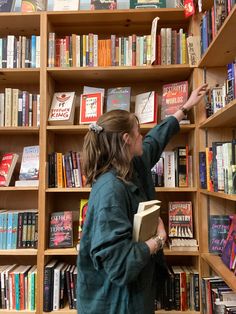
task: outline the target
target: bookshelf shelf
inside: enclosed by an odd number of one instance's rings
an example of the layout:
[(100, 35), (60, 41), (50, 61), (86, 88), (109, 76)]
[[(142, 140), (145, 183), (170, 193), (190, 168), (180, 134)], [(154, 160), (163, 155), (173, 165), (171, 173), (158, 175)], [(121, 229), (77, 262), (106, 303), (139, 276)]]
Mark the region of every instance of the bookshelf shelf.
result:
[(21, 187), (10, 186), (6, 187), (0, 187), (0, 192), (9, 191), (38, 191), (39, 188), (37, 187)]
[(234, 7), (226, 19), (223, 25), (203, 56), (199, 64), (199, 67), (205, 67), (224, 66), (228, 63), (232, 62), (235, 57), (235, 41), (232, 36), (236, 27), (236, 5)]
[(25, 135), (29, 134), (29, 135), (33, 133), (35, 134), (39, 134), (39, 128), (37, 127), (0, 127), (0, 134), (11, 134), (20, 135), (24, 134)]
[(3, 255), (19, 255), (17, 256), (23, 255), (28, 256), (37, 255), (37, 249), (33, 249), (25, 248), (26, 249), (22, 249), (6, 250), (0, 250), (0, 256)]
[[(118, 33), (121, 27), (125, 29), (127, 27), (131, 28), (133, 24), (141, 24), (144, 26), (144, 30), (149, 24), (149, 31), (150, 29), (150, 25), (153, 19), (157, 16), (160, 18), (160, 22), (166, 24), (168, 23), (176, 25), (176, 23), (181, 24), (187, 24), (189, 19), (185, 19), (184, 14), (184, 8), (164, 8), (162, 9), (143, 9), (135, 10), (137, 9), (121, 10), (100, 10), (92, 12), (93, 17), (91, 20), (91, 11), (89, 10), (82, 11), (58, 12), (48, 12), (48, 18), (51, 24), (57, 27), (63, 28), (70, 27), (70, 28), (77, 24), (81, 26), (85, 25), (86, 29), (95, 25), (98, 27), (102, 27), (101, 24), (104, 24), (103, 27), (108, 27), (108, 25), (114, 28)], [(102, 22), (106, 21), (105, 24)]]
[(213, 115), (207, 119), (199, 125), (200, 128), (204, 128), (223, 127), (235, 127), (236, 125), (236, 118), (235, 120), (236, 112), (236, 99), (234, 99), (234, 100), (218, 111)]
[(88, 193), (92, 190), (91, 189), (90, 187), (85, 187), (81, 188), (47, 188), (46, 191), (48, 193), (53, 193), (51, 192), (56, 193), (54, 192), (58, 193), (59, 191), (59, 193), (63, 192), (67, 193), (68, 192), (84, 193), (84, 192)]
[(199, 251), (181, 251), (171, 250), (168, 248), (164, 248), (164, 254), (168, 256), (178, 256), (176, 255), (181, 256), (198, 256), (200, 255)]
[(141, 77), (143, 82), (145, 80), (152, 81), (150, 80), (161, 81), (171, 81), (186, 80), (189, 76), (193, 70), (189, 65), (170, 65), (168, 66), (142, 66), (130, 67), (126, 66), (108, 67), (83, 67), (77, 68), (73, 67), (69, 68), (47, 68), (47, 71), (54, 80), (56, 82), (66, 82), (66, 84), (72, 83), (77, 80), (82, 81), (86, 83), (92, 83), (98, 80), (102, 83), (108, 81), (112, 83), (117, 82), (123, 82), (124, 84), (130, 82), (140, 82)]
[[(57, 310), (53, 310), (53, 314), (68, 314), (68, 313), (72, 314), (76, 314), (78, 312), (74, 309), (69, 309), (69, 305), (66, 305), (63, 309)], [(44, 314), (49, 313), (47, 312), (41, 312)]]
[(182, 193), (189, 192), (196, 192), (197, 190), (197, 188), (193, 187), (182, 188), (176, 187), (171, 188), (161, 187), (157, 187), (155, 188), (156, 192), (184, 192)]
[(34, 34), (39, 34), (40, 32), (40, 18), (43, 13), (20, 13), (22, 12), (16, 13), (18, 12), (11, 13), (1, 12), (0, 15), (0, 35), (13, 34), (21, 34), (25, 36)]
[(234, 273), (231, 271), (224, 265), (219, 256), (216, 256), (208, 253), (204, 253), (203, 252), (202, 257), (210, 266), (219, 276), (223, 277), (226, 283), (230, 287), (235, 291), (236, 291), (236, 282)]
[(53, 249), (48, 249), (44, 251), (44, 254), (48, 256), (65, 255), (76, 255), (77, 257), (78, 253), (78, 252), (75, 247), (73, 248), (69, 248)]
[(14, 314), (18, 313), (23, 314), (33, 314), (37, 312), (35, 311), (20, 310), (22, 311), (14, 310), (8, 310), (0, 309), (0, 314), (7, 314), (5, 313), (10, 314)]
[(26, 84), (31, 86), (33, 85), (37, 85), (39, 84), (40, 76), (40, 69), (36, 68), (18, 68), (14, 69), (0, 69), (0, 86), (3, 85), (5, 86), (6, 82), (9, 86), (11, 84), (18, 85), (22, 85)]
[(227, 194), (223, 192), (212, 192), (202, 189), (201, 188), (200, 193), (201, 193), (205, 195), (207, 195), (223, 199), (234, 201), (236, 201), (236, 195), (234, 194)]

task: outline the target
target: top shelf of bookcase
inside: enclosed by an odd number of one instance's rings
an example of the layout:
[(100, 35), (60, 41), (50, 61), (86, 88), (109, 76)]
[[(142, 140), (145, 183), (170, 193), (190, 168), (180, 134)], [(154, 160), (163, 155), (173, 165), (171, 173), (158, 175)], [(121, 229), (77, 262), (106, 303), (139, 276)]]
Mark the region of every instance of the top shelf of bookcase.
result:
[(199, 67), (207, 67), (222, 66), (226, 65), (234, 60), (236, 53), (236, 43), (234, 35), (236, 28), (236, 7), (235, 5), (232, 11), (231, 11), (218, 33), (212, 42), (203, 56), (199, 64)]

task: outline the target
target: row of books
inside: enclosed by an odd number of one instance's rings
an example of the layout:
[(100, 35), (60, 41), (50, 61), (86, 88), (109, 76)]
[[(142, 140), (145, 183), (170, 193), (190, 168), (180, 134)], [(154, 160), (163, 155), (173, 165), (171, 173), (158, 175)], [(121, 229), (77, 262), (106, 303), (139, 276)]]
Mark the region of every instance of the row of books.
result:
[[(218, 276), (211, 276), (207, 277), (203, 277), (201, 281), (202, 303), (202, 313), (205, 314), (231, 313), (235, 313), (236, 305), (236, 295), (234, 291), (228, 287), (222, 278)], [(234, 312), (231, 312), (229, 308), (234, 308)]]
[(65, 307), (65, 300), (68, 300), (70, 310), (71, 309), (76, 309), (76, 303), (77, 293), (76, 289), (77, 281), (77, 266), (68, 264), (63, 262), (59, 262), (53, 259), (45, 266), (44, 273), (44, 286), (43, 290), (44, 294), (43, 309), (44, 312), (49, 312), (54, 310), (58, 310)]
[(5, 92), (0, 94), (0, 127), (6, 126), (7, 127), (27, 126), (30, 127), (39, 127), (40, 123), (40, 94), (33, 94), (26, 91), (22, 91), (16, 88), (5, 88)]
[(164, 284), (164, 288), (157, 302), (157, 310), (163, 309), (167, 310), (186, 311), (200, 311), (200, 302), (199, 279), (199, 273), (194, 267), (186, 266), (172, 266), (168, 265), (168, 277)]
[(29, 36), (31, 37), (21, 36), (8, 35), (5, 37), (0, 37), (0, 68), (40, 68), (40, 36), (34, 35)]
[(38, 214), (37, 210), (0, 210), (0, 250), (7, 250), (25, 248), (37, 248), (38, 238)]
[(218, 84), (214, 87), (210, 88), (207, 95), (206, 96), (206, 116), (209, 117), (220, 109), (224, 107), (236, 98), (236, 83), (235, 78), (236, 66), (235, 62), (233, 62), (227, 65), (227, 78), (222, 86), (219, 86)]
[(36, 297), (37, 275), (37, 266), (25, 265), (20, 265), (15, 264), (11, 265), (4, 265), (0, 266), (0, 287), (1, 285), (0, 294), (0, 309), (11, 310), (23, 310), (34, 311), (36, 307)]
[(70, 151), (70, 152), (64, 154), (60, 152), (54, 152), (48, 155), (48, 174), (49, 172), (48, 181), (48, 187), (53, 188), (58, 188), (69, 187), (67, 188), (76, 187), (82, 187), (84, 186), (81, 169), (81, 163), (80, 156), (79, 152)]
[[(151, 35), (147, 35), (139, 36), (135, 34), (126, 37), (114, 35), (107, 39), (99, 39), (99, 35), (91, 33), (82, 35), (73, 34), (60, 38), (54, 33), (49, 33), (48, 67), (85, 67), (108, 66), (141, 66), (150, 65), (156, 60), (155, 64), (163, 65), (174, 64), (188, 64), (187, 41), (187, 34), (184, 33), (182, 27), (178, 32), (169, 28), (161, 28), (160, 33), (156, 37), (156, 42), (153, 44)], [(155, 57), (153, 60), (152, 52), (155, 48)]]
[(204, 13), (200, 24), (201, 42), (201, 54), (203, 55), (213, 39), (214, 39), (217, 33), (223, 24), (226, 18), (232, 9), (235, 4), (235, 0), (214, 0), (214, 6), (209, 10), (205, 12)]
[[(130, 111), (131, 107), (131, 102), (135, 102), (134, 107), (134, 111), (138, 118), (140, 123), (157, 123), (159, 111), (158, 108), (158, 95), (156, 91), (145, 92), (132, 97), (131, 94), (131, 87), (117, 87), (108, 89), (106, 95), (106, 107), (104, 108), (105, 88), (97, 87), (84, 86), (82, 95), (80, 95), (80, 124), (96, 122), (99, 117), (103, 112), (104, 109), (108, 112), (112, 110), (119, 109)], [(55, 92), (50, 107), (48, 121), (50, 125), (74, 124), (76, 96), (75, 92)], [(187, 101), (188, 95), (188, 82), (186, 81), (185, 81), (163, 85), (163, 90), (161, 104), (161, 118), (162, 120), (173, 114)], [(187, 118), (183, 120), (183, 123), (191, 123)]]
[(156, 165), (152, 169), (152, 174), (155, 187), (193, 187), (192, 157), (189, 153), (188, 145), (185, 146), (178, 147), (173, 151), (163, 151), (162, 155)]
[(218, 142), (212, 142), (212, 147), (206, 147), (205, 151), (199, 152), (199, 163), (200, 183), (200, 187), (209, 191), (214, 192), (222, 191), (228, 194), (236, 194), (236, 142), (234, 138), (232, 141)]
[(123, 1), (117, 0), (104, 1), (84, 0), (78, 1), (80, 0), (7, 0), (0, 4), (0, 12), (33, 12), (45, 10), (61, 11), (82, 10), (96, 10), (107, 9), (111, 10), (118, 9), (141, 8), (143, 7), (146, 8), (155, 8), (178, 7), (183, 6), (182, 0), (164, 0), (154, 1), (150, 3), (145, 1), (140, 3), (136, 0), (127, 0)]
[[(23, 152), (21, 162), (19, 174), (19, 180), (15, 180), (15, 186), (38, 186), (39, 180), (39, 145), (33, 146), (27, 146), (23, 148)], [(16, 165), (19, 158), (19, 154), (15, 153), (3, 153), (0, 163), (0, 186), (7, 186), (11, 183)], [(14, 175), (14, 180), (16, 177)]]

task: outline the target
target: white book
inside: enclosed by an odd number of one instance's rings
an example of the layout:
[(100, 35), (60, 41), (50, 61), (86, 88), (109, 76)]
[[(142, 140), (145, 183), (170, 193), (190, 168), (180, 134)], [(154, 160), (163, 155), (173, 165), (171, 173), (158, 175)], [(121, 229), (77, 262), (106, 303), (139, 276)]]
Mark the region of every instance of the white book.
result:
[(38, 180), (39, 178), (39, 154), (40, 150), (38, 145), (34, 145), (36, 146), (28, 146), (24, 147), (23, 152), (20, 170), (19, 179), (20, 180)]
[(150, 204), (148, 204), (149, 209), (145, 209), (142, 211), (138, 212), (134, 215), (133, 228), (133, 241), (138, 242), (143, 242), (149, 239), (156, 234), (157, 230), (158, 223), (158, 219), (160, 215), (160, 206), (156, 204), (155, 204), (150, 207)]
[(152, 200), (148, 201), (140, 202), (138, 208), (137, 213), (139, 213), (152, 207), (153, 206), (161, 203), (161, 201), (157, 200)]
[(16, 40), (14, 35), (8, 35), (7, 38), (7, 68), (13, 68), (14, 66), (14, 44), (15, 40)]
[(136, 95), (135, 100), (135, 113), (138, 118), (140, 124), (148, 123), (152, 123), (156, 122), (157, 118), (156, 116), (157, 114), (156, 97), (156, 93), (155, 91), (151, 91), (149, 92), (143, 93)]
[(19, 93), (19, 89), (12, 89), (12, 126), (14, 127), (18, 126), (18, 101)]
[(152, 22), (151, 33), (151, 63), (152, 65), (155, 61), (157, 56), (156, 55), (156, 42), (157, 30), (157, 26), (159, 18), (160, 17), (156, 17)]
[(37, 69), (38, 68), (40, 67), (40, 36), (36, 36), (36, 65), (35, 63)]
[(53, 11), (69, 11), (78, 10), (79, 8), (79, 1), (77, 0), (54, 0), (53, 9)]
[(175, 159), (174, 152), (172, 151), (165, 151), (164, 153), (163, 151), (164, 163), (164, 186), (167, 187), (172, 188), (170, 187), (175, 187)]
[(15, 186), (18, 187), (38, 187), (39, 185), (39, 180), (16, 180), (15, 182)]
[(49, 114), (48, 121), (50, 125), (73, 125), (74, 121), (75, 105), (75, 92), (57, 92), (59, 93), (54, 93), (53, 99), (50, 108)]
[(10, 88), (5, 88), (5, 126), (7, 127), (11, 127), (12, 125), (12, 89)]
[(61, 269), (64, 267), (65, 263), (61, 262), (63, 263), (59, 263), (54, 270), (54, 274), (53, 291), (53, 310), (59, 310), (60, 306), (60, 283)]

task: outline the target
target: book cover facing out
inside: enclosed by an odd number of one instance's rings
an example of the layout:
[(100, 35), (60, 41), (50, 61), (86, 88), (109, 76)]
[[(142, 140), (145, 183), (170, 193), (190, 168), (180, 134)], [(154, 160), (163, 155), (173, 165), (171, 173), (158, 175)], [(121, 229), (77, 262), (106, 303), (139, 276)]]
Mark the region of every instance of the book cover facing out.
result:
[(91, 0), (90, 9), (93, 10), (112, 10), (117, 9), (117, 0)]
[(115, 88), (112, 88), (108, 89), (107, 94), (107, 112), (113, 110), (119, 109), (123, 110), (130, 111), (130, 105), (131, 91), (131, 87), (119, 87)]
[(140, 8), (166, 8), (166, 0), (130, 0), (130, 7), (131, 9)]
[(55, 212), (51, 213), (50, 222), (50, 230), (49, 247), (52, 248), (61, 248), (72, 247), (73, 245), (73, 228), (72, 211), (65, 211), (61, 212)]
[(188, 83), (187, 81), (183, 81), (181, 82), (180, 82), (168, 84), (163, 85), (162, 99), (161, 110), (161, 120), (163, 120), (171, 115), (173, 115), (179, 108), (185, 104), (188, 98)]
[(39, 178), (39, 146), (37, 145), (35, 146), (30, 146), (24, 147), (23, 152), (21, 165), (20, 169), (19, 180), (38, 180)]
[(169, 202), (169, 211), (168, 215), (169, 219), (169, 237), (174, 237), (191, 238), (193, 237), (193, 233), (192, 212), (192, 203), (189, 201), (177, 201), (175, 202)]
[(217, 254), (221, 254), (224, 246), (225, 246), (227, 236), (229, 231), (230, 225), (230, 216), (226, 215), (210, 215), (209, 218), (209, 252)]

